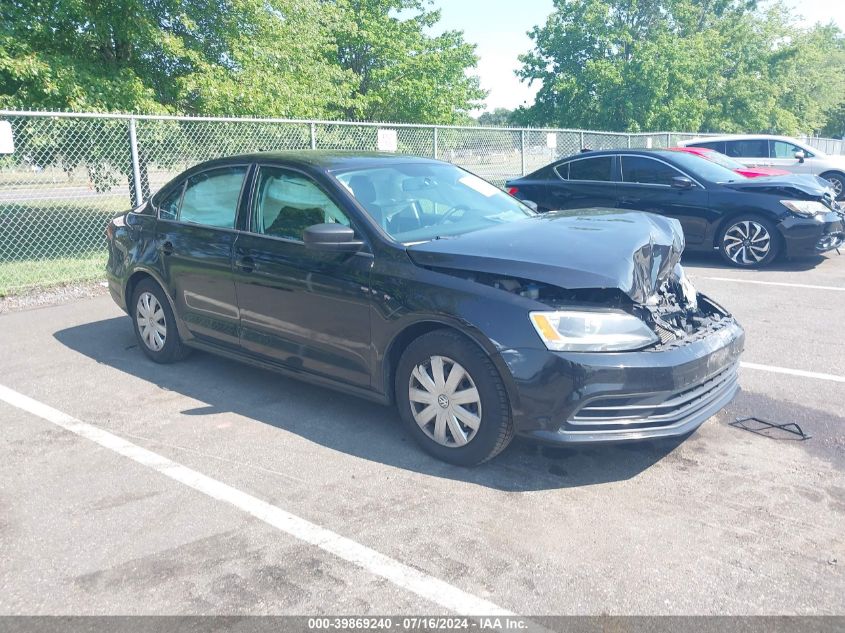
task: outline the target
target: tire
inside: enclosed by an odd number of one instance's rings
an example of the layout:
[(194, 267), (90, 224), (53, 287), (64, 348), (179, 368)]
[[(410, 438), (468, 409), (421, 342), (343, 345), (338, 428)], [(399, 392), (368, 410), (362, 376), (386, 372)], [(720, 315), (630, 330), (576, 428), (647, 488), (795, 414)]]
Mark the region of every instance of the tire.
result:
[[(494, 364), (481, 348), (460, 334), (449, 330), (436, 330), (414, 340), (405, 350), (397, 366), (394, 380), (397, 407), (411, 434), (424, 450), (442, 461), (461, 466), (475, 466), (492, 458), (506, 448), (513, 438), (514, 430), (510, 407), (503, 382)], [(464, 372), (461, 380), (452, 386), (450, 379), (456, 369)], [(438, 373), (446, 379), (441, 383), (437, 377)], [(460, 397), (461, 402), (453, 402)]]
[(158, 363), (171, 363), (186, 357), (190, 350), (183, 343), (177, 330), (175, 316), (171, 308), (170, 303), (163, 290), (156, 282), (150, 279), (144, 279), (138, 283), (132, 294), (130, 312), (137, 341), (140, 348), (150, 359)]
[(830, 182), (834, 189), (835, 196), (837, 200), (845, 199), (845, 175), (835, 172), (829, 172), (821, 175), (820, 177)]
[(751, 215), (741, 215), (730, 219), (724, 224), (719, 233), (717, 240), (717, 246), (721, 255), (727, 263), (740, 268), (756, 268), (764, 266), (770, 263), (779, 255), (781, 248), (780, 237), (772, 222), (759, 216)]

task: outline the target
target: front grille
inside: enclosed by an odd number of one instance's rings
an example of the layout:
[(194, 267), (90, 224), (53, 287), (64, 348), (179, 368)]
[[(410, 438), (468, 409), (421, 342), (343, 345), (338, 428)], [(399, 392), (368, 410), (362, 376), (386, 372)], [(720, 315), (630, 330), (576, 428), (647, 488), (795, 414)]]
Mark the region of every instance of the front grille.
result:
[(705, 409), (724, 395), (735, 388), (738, 380), (737, 365), (733, 365), (698, 385), (673, 393), (656, 396), (652, 394), (644, 395), (604, 396), (591, 400), (571, 417), (567, 423), (570, 429), (588, 431), (634, 429), (644, 427), (666, 427), (679, 424)]

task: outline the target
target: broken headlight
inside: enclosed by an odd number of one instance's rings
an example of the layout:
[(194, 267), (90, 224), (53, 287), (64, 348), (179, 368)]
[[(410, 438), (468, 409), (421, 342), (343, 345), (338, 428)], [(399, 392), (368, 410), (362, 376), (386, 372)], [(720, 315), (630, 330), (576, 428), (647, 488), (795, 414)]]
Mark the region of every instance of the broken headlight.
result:
[(658, 337), (641, 319), (624, 312), (606, 312), (572, 311), (530, 312), (530, 318), (537, 332), (549, 350), (556, 351), (628, 351), (640, 349), (658, 341)]
[(803, 217), (812, 217), (829, 212), (831, 210), (822, 203), (817, 201), (789, 200), (781, 200), (780, 202), (792, 212)]

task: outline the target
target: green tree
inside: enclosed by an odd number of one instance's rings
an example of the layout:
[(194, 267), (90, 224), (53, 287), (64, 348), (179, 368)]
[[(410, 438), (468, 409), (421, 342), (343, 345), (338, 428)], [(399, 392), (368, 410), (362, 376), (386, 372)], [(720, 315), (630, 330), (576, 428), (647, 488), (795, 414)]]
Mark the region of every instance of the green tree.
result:
[(515, 119), (526, 124), (634, 131), (673, 130), (706, 131), (762, 131), (794, 133), (821, 129), (830, 113), (845, 99), (845, 63), (841, 33), (834, 26), (819, 26), (805, 31), (794, 27), (790, 13), (779, 4), (762, 11), (753, 0), (558, 0), (546, 23), (530, 31), (536, 48), (521, 57), (520, 77), (529, 82), (540, 81), (541, 87), (534, 106), (516, 111)]
[(466, 43), (460, 31), (446, 31), (438, 35), (430, 35), (440, 18), (440, 10), (430, 10), (431, 0), (334, 0), (324, 2), (339, 13), (332, 24), (336, 46), (335, 61), (343, 69), (355, 75), (349, 95), (352, 102), (343, 112), (347, 118), (359, 120), (437, 123), (445, 124), (464, 120), (469, 110), (477, 107), (486, 94), (479, 86), (478, 78), (465, 73), (477, 63), (474, 45)]
[(513, 111), (506, 108), (500, 108), (496, 108), (492, 111), (482, 113), (478, 118), (477, 123), (482, 126), (499, 127), (507, 127), (513, 125)]

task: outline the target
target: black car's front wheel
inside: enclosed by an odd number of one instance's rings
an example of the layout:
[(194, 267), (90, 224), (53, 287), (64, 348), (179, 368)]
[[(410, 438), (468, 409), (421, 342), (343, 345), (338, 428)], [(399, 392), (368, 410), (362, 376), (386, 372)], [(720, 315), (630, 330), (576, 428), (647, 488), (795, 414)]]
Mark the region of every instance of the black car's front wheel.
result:
[(724, 225), (718, 237), (718, 247), (723, 258), (732, 265), (745, 268), (751, 268), (763, 266), (773, 261), (779, 253), (779, 237), (772, 223), (767, 220), (757, 216), (748, 215), (733, 218)]
[(403, 354), (397, 368), (395, 380), (396, 401), (401, 415), (414, 438), (427, 452), (444, 461), (461, 466), (473, 466), (490, 459), (503, 450), (513, 438), (513, 427), (509, 403), (503, 382), (491, 360), (479, 347), (459, 334), (446, 330), (438, 330), (422, 336), (410, 344)]
[(183, 344), (176, 327), (174, 314), (166, 297), (160, 286), (150, 279), (140, 281), (132, 293), (131, 310), (136, 337), (143, 352), (152, 360), (159, 363), (169, 363), (183, 358), (189, 350)]

